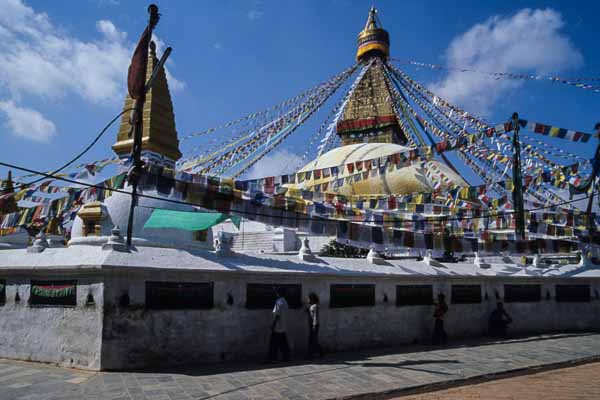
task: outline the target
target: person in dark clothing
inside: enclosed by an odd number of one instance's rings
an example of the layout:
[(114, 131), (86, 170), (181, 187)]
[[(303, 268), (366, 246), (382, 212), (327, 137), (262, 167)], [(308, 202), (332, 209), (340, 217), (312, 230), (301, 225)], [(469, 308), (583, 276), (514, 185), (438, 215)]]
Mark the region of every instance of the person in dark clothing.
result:
[(509, 324), (512, 323), (512, 319), (505, 310), (502, 302), (497, 302), (497, 308), (491, 313), (489, 321), (489, 332), (492, 337), (503, 338), (507, 336), (507, 329)]
[(311, 359), (314, 355), (318, 353), (319, 357), (323, 357), (324, 353), (319, 343), (318, 335), (319, 333), (319, 301), (318, 296), (314, 293), (309, 293), (309, 306), (307, 310), (308, 318), (308, 327), (309, 331), (308, 342), (307, 358)]
[(433, 316), (435, 320), (434, 325), (434, 329), (432, 338), (432, 342), (434, 345), (441, 344), (445, 344), (447, 341), (447, 335), (444, 329), (444, 319), (445, 315), (448, 311), (448, 307), (446, 303), (444, 294), (440, 293), (438, 296), (438, 301), (435, 305), (435, 308)]
[(288, 305), (279, 287), (276, 291), (276, 300), (273, 311), (273, 319), (271, 325), (271, 333), (268, 359), (265, 361), (268, 363), (276, 361), (278, 357), (278, 353), (281, 352), (283, 357), (283, 361), (290, 361), (290, 350), (287, 338), (287, 319)]

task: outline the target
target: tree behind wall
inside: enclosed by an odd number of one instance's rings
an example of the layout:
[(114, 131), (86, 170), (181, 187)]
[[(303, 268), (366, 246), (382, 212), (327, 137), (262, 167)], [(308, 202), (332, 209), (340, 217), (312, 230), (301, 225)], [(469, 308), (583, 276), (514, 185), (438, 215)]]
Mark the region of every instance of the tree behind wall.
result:
[(333, 240), (324, 246), (320, 253), (321, 256), (335, 257), (342, 258), (365, 258), (369, 250), (359, 248), (349, 245), (342, 244)]

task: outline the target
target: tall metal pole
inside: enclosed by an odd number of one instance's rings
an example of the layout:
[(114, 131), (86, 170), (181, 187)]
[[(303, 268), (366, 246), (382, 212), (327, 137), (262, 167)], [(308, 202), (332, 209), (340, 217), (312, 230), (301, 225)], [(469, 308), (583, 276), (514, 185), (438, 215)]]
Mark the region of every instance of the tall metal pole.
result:
[(520, 130), (518, 114), (516, 112), (512, 114), (513, 132), (513, 186), (514, 184), (513, 193), (513, 202), (516, 221), (515, 232), (517, 240), (525, 240), (525, 222), (523, 194), (523, 188), (521, 172), (520, 151), (519, 128)]
[(127, 239), (127, 245), (131, 246), (132, 242), (133, 228), (135, 207), (137, 203), (137, 188), (143, 164), (141, 160), (141, 141), (143, 129), (142, 120), (143, 106), (145, 98), (145, 94), (142, 98), (135, 100), (135, 104), (131, 119), (131, 123), (133, 126), (133, 134), (134, 140), (132, 152), (132, 167), (128, 177), (132, 190), (129, 214), (128, 216)]
[(595, 192), (595, 182), (597, 178), (598, 172), (598, 165), (596, 164), (600, 162), (600, 123), (597, 123), (595, 127), (597, 131), (596, 137), (597, 137), (599, 142), (595, 153), (594, 160), (593, 171), (591, 177), (590, 190), (590, 194), (586, 210), (587, 220), (588, 237), (590, 238), (590, 243), (591, 245), (593, 234), (594, 226), (593, 215), (592, 211)]
[[(145, 99), (145, 89), (134, 101), (134, 109), (131, 116), (130, 123), (132, 125), (133, 133), (132, 162), (132, 167), (129, 173), (128, 179), (132, 189), (130, 207), (128, 219), (127, 234), (127, 245), (131, 246), (132, 242), (134, 217), (135, 208), (137, 203), (137, 188), (142, 171), (143, 163), (141, 159), (143, 124), (143, 111)], [(149, 19), (147, 27), (144, 34), (151, 38), (152, 31), (159, 18), (158, 7), (153, 4), (148, 7)], [(147, 71), (143, 71), (144, 75)]]

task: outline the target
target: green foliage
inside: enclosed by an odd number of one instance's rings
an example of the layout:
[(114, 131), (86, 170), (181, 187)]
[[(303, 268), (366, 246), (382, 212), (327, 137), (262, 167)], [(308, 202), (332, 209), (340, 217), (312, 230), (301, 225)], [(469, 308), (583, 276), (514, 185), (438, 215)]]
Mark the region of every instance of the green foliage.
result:
[(368, 249), (364, 249), (349, 245), (341, 244), (334, 240), (331, 241), (331, 242), (324, 246), (320, 253), (321, 256), (335, 257), (342, 258), (365, 258), (368, 252)]

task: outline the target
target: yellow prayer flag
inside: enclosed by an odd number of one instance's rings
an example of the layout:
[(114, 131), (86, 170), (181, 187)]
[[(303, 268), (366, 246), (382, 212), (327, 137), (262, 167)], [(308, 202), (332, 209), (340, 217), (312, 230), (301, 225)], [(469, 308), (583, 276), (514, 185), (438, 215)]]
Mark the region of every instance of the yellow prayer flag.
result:
[(514, 187), (513, 182), (511, 179), (507, 179), (505, 182), (506, 186), (506, 189), (509, 191), (513, 191)]

